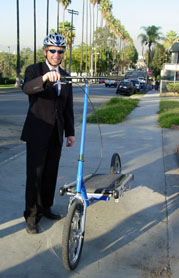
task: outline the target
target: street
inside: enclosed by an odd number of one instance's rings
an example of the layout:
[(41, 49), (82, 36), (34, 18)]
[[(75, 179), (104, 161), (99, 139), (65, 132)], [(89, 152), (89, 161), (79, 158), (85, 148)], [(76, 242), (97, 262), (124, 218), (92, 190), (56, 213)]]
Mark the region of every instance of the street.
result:
[[(21, 132), (26, 115), (28, 107), (28, 98), (19, 88), (19, 91), (14, 93), (6, 93), (4, 94), (0, 93), (0, 146), (0, 162), (1, 162), (16, 154), (16, 152), (21, 152), (23, 147), (23, 143), (20, 139)], [(103, 103), (111, 98), (115, 96), (115, 88), (107, 88), (103, 85), (97, 85), (99, 84), (90, 86), (90, 98), (95, 108), (99, 107)], [(74, 104), (75, 122), (76, 127), (82, 118), (83, 105), (84, 91), (84, 86), (78, 87), (81, 85), (73, 85), (74, 99)], [(88, 109), (88, 113), (91, 113), (93, 110), (89, 102)]]

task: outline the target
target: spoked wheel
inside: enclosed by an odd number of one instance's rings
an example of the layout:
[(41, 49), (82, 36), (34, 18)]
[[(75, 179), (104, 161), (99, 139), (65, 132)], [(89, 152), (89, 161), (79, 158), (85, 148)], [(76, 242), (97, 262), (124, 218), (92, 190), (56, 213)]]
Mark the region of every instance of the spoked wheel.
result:
[(113, 174), (120, 173), (121, 171), (121, 162), (120, 157), (118, 153), (115, 153), (112, 155), (110, 169), (110, 173)]
[(82, 250), (84, 238), (84, 227), (83, 229), (84, 214), (83, 212), (84, 208), (81, 202), (75, 200), (72, 204), (69, 210), (67, 215), (66, 220), (63, 231), (62, 242), (62, 258), (64, 266), (67, 270), (74, 270), (77, 266), (79, 262)]

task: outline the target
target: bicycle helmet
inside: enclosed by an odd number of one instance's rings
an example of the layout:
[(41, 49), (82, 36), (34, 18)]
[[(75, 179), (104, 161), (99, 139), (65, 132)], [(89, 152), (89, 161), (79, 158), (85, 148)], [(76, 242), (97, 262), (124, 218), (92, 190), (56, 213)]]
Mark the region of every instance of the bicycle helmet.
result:
[(66, 47), (66, 42), (64, 36), (60, 35), (62, 34), (54, 33), (50, 33), (52, 34), (47, 35), (44, 40), (43, 45), (46, 46), (53, 46), (62, 47)]

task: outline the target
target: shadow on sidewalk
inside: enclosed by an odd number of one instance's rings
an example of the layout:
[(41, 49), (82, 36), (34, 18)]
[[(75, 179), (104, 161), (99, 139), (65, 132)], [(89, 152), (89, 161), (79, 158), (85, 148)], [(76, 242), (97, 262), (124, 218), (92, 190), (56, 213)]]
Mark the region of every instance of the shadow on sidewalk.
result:
[[(34, 255), (29, 258), (27, 248), (31, 241), (33, 246), (35, 238), (31, 236), (27, 245), (27, 238), (24, 242), (23, 249), (15, 250), (15, 253), (21, 253), (17, 257), (21, 256), (21, 262), (14, 263), (12, 259), (15, 254), (10, 254), (8, 259), (9, 261), (9, 267), (5, 269), (1, 270), (1, 275), (6, 278), (13, 277), (42, 277), (46, 278), (55, 277), (73, 277), (73, 273), (81, 273), (88, 266), (97, 262), (100, 262), (100, 267), (104, 273), (111, 270), (116, 266), (120, 274), (120, 266), (126, 261), (131, 266), (149, 272), (161, 270), (168, 263), (167, 252), (166, 231), (166, 205), (165, 201), (142, 210), (132, 215), (118, 224), (112, 229), (93, 239), (85, 241), (81, 258), (78, 268), (72, 273), (67, 273), (62, 264), (61, 251), (61, 238), (56, 238), (58, 233), (51, 236), (57, 241), (56, 245), (43, 252), (36, 255), (35, 254), (38, 250), (34, 249)], [(101, 223), (106, 221), (105, 218), (101, 218), (94, 205), (91, 213), (96, 212), (94, 223), (90, 223), (95, 230)], [(170, 208), (170, 215), (178, 208), (178, 200), (177, 196), (169, 198), (168, 205)], [(125, 246), (128, 246), (129, 250), (125, 249), (127, 253), (120, 254), (120, 249)], [(146, 241), (145, 234), (145, 233), (150, 231), (150, 236)], [(45, 246), (47, 242), (42, 242), (43, 240), (38, 237), (38, 241)], [(155, 226), (158, 231), (151, 231)], [(108, 260), (110, 254), (113, 260), (114, 261)], [(87, 222), (86, 231), (89, 225), (87, 216)], [(17, 228), (22, 228), (22, 222)], [(160, 222), (163, 226), (157, 227)], [(142, 261), (147, 262), (144, 266)], [(130, 243), (134, 244), (132, 249)], [(11, 253), (11, 247), (8, 251)], [(61, 228), (61, 224), (59, 224), (59, 228)], [(5, 258), (8, 255), (4, 254)]]

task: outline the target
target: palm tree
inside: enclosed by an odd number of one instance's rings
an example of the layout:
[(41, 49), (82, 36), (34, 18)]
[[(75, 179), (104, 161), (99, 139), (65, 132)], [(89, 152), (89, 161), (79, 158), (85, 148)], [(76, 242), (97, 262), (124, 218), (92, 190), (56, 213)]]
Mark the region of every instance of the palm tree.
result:
[(65, 15), (65, 11), (69, 4), (71, 4), (71, 0), (57, 0), (58, 2), (62, 4), (63, 10), (63, 29), (62, 33), (64, 36), (64, 29)]
[(85, 69), (87, 75), (88, 67), (88, 0), (86, 0), (86, 62)]
[(59, 1), (57, 1), (57, 33), (59, 33)]
[(19, 0), (16, 0), (17, 17), (17, 58), (16, 73), (16, 80), (15, 87), (19, 87), (20, 85), (20, 37), (19, 32), (20, 34), (19, 29)]
[(34, 65), (36, 62), (36, 0), (34, 0)]
[(47, 0), (47, 18), (46, 31), (46, 35), (48, 35), (49, 21), (49, 0)]
[(170, 49), (175, 42), (179, 40), (179, 37), (175, 31), (171, 30), (170, 31), (166, 33), (166, 35), (164, 39), (164, 46), (166, 50)]
[(80, 75), (82, 75), (83, 61), (83, 45), (84, 31), (84, 14), (85, 4), (85, 0), (83, 0), (83, 5), (82, 20), (82, 34), (81, 49), (81, 53), (80, 68)]
[(141, 41), (141, 44), (144, 45), (144, 44), (148, 46), (148, 61), (147, 65), (148, 69), (150, 68), (151, 56), (151, 48), (153, 44), (157, 44), (157, 42), (161, 39), (163, 39), (162, 34), (160, 31), (161, 27), (159, 27), (152, 25), (153, 26), (144, 27), (144, 26), (140, 28), (142, 29), (146, 32), (145, 33), (141, 33), (138, 37)]
[[(97, 3), (101, 1), (97, 0), (90, 0), (91, 3), (93, 7), (92, 20), (92, 24), (90, 24), (90, 35), (91, 33), (91, 26), (93, 26), (92, 31), (92, 42), (95, 42), (94, 41), (94, 29), (95, 25), (94, 21), (95, 13), (94, 9), (96, 4), (99, 4)], [(90, 54), (92, 55), (91, 58), (91, 73), (93, 76), (93, 43), (92, 44), (92, 45), (90, 43), (90, 48), (92, 53)], [(91, 38), (91, 35), (90, 36)], [(92, 50), (91, 48), (92, 47)]]

